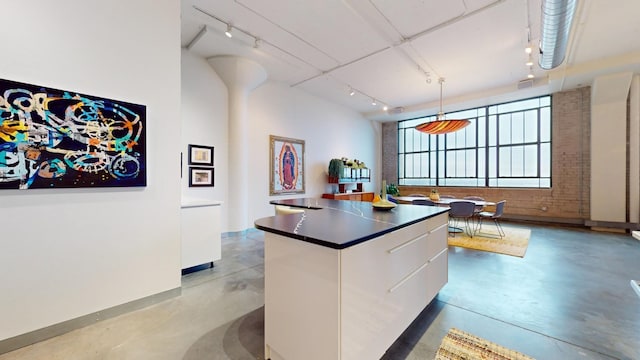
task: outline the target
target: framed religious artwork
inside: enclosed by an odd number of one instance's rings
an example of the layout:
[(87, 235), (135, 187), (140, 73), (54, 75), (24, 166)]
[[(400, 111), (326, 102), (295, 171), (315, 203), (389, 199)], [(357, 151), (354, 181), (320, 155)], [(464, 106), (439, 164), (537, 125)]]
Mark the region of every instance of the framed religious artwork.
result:
[(190, 167), (189, 178), (189, 187), (214, 187), (214, 169), (212, 168)]
[(189, 156), (188, 157), (189, 165), (202, 166), (214, 166), (214, 147), (209, 146), (195, 145), (190, 144), (188, 147)]
[(305, 141), (296, 139), (270, 135), (270, 195), (291, 194), (298, 194), (305, 193), (304, 168), (304, 153)]

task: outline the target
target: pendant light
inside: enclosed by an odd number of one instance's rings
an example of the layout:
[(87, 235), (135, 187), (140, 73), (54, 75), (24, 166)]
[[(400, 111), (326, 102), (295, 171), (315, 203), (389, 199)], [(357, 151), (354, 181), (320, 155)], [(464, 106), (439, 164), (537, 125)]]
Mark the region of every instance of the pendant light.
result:
[(415, 127), (416, 130), (422, 132), (429, 134), (435, 135), (444, 134), (456, 131), (462, 129), (471, 123), (470, 121), (465, 119), (464, 120), (458, 119), (445, 119), (444, 113), (442, 109), (442, 87), (445, 80), (444, 78), (439, 78), (440, 90), (440, 111), (437, 113), (436, 120), (420, 124)]

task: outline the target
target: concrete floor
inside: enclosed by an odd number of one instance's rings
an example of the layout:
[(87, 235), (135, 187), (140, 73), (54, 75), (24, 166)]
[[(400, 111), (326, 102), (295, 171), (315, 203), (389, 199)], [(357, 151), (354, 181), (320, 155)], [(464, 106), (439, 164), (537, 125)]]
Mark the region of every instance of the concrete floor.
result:
[[(630, 279), (640, 279), (640, 242), (630, 236), (587, 231), (582, 229), (515, 224), (509, 226), (525, 226), (533, 229), (526, 257), (520, 258), (451, 247), (449, 251), (449, 282), (409, 328), (392, 346), (383, 359), (432, 359), (442, 338), (452, 326), (542, 360), (555, 359), (640, 359), (640, 299), (629, 285)], [(27, 359), (33, 360), (116, 359), (146, 360), (263, 359), (264, 280), (263, 263), (263, 234), (259, 231), (249, 231), (242, 235), (223, 237), (223, 259), (213, 268), (183, 276), (183, 295), (147, 308), (122, 315), (0, 356), (0, 360)]]

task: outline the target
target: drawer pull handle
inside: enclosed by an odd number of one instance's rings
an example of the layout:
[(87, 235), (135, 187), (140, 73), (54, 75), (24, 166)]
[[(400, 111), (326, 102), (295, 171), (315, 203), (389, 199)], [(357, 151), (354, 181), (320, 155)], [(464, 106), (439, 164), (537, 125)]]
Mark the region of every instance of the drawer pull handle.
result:
[(399, 245), (389, 250), (388, 251), (389, 254), (392, 254), (400, 250), (405, 247), (410, 245), (428, 236), (430, 234), (428, 233), (426, 234), (424, 234), (406, 242)]
[(430, 260), (421, 265), (420, 267), (409, 274), (399, 282), (387, 291), (390, 293), (392, 293), (400, 287), (418, 273), (427, 266), (428, 266), (431, 261), (432, 260)]
[(430, 234), (440, 230), (441, 229), (445, 227), (448, 227), (448, 224), (446, 223), (428, 232)]

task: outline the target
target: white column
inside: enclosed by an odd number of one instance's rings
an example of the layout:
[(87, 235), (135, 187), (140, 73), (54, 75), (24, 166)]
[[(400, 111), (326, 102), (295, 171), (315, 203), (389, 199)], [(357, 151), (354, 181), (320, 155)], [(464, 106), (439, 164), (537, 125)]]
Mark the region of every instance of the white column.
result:
[(226, 85), (228, 90), (229, 124), (229, 165), (228, 218), (230, 231), (241, 231), (247, 229), (250, 223), (248, 217), (249, 201), (248, 197), (249, 179), (249, 162), (248, 139), (249, 121), (247, 117), (248, 93), (264, 82), (267, 77), (266, 71), (260, 64), (248, 59), (232, 56), (216, 56), (207, 60)]
[(595, 78), (592, 89), (591, 132), (591, 220), (609, 222), (626, 222), (627, 156), (627, 99), (633, 73), (621, 73)]
[(629, 187), (629, 221), (632, 223), (640, 223), (640, 75), (635, 74), (631, 83), (630, 98), (630, 119), (629, 150), (630, 156)]

